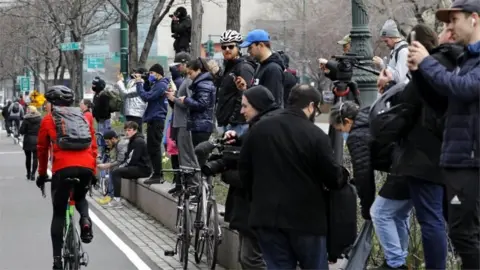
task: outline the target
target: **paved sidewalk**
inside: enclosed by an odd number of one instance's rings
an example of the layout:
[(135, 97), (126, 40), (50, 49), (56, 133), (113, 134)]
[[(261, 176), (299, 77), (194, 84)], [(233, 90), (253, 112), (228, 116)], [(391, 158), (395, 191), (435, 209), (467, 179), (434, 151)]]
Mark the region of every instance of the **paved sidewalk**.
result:
[[(175, 248), (176, 240), (175, 234), (154, 219), (123, 199), (124, 207), (119, 209), (100, 206), (96, 201), (100, 196), (97, 191), (92, 191), (92, 198), (88, 197), (90, 205), (103, 215), (122, 232), (148, 256), (155, 263), (162, 269), (169, 270), (183, 268), (178, 259), (178, 255), (171, 257), (163, 255), (165, 250), (172, 250)], [(188, 269), (206, 269), (205, 258), (201, 264), (196, 264), (194, 258), (192, 247), (190, 250)], [(223, 269), (218, 264), (216, 269)]]

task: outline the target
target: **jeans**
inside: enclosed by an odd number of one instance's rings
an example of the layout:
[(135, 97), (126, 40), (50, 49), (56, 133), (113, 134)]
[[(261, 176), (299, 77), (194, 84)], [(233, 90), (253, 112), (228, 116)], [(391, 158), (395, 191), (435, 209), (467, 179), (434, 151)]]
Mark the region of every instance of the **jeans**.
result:
[(238, 256), (240, 264), (243, 270), (253, 270), (266, 269), (266, 266), (262, 256), (262, 253), (257, 239), (251, 236), (243, 234), (239, 232), (239, 254)]
[(153, 175), (158, 177), (162, 175), (162, 150), (161, 146), (162, 142), (164, 125), (164, 120), (154, 120), (147, 123), (147, 147), (148, 151), (152, 164), (153, 171)]
[(416, 216), (421, 228), (422, 240), (424, 255), (426, 269), (446, 269), (447, 249), (447, 242), (446, 227), (443, 212), (443, 205), (444, 187), (440, 185), (425, 181), (425, 180), (409, 177), (408, 180), (410, 191), (412, 201), (416, 211)]
[(117, 198), (121, 197), (121, 180), (122, 178), (131, 179), (135, 179), (147, 177), (151, 174), (151, 170), (149, 168), (143, 167), (132, 166), (128, 166), (126, 167), (118, 168), (113, 170), (110, 174), (110, 179), (113, 184), (114, 191), (113, 192), (113, 196)]
[(370, 213), (377, 237), (384, 251), (386, 261), (389, 266), (395, 268), (406, 264), (406, 259), (408, 254), (409, 234), (409, 219), (412, 208), (412, 204), (411, 200), (392, 200), (377, 196), (370, 210)]
[(249, 125), (247, 124), (239, 124), (235, 125), (229, 124), (227, 126), (219, 127), (217, 127), (217, 131), (222, 134), (226, 132), (227, 131), (232, 130), (236, 132), (238, 137), (244, 134), (248, 129)]
[(257, 236), (262, 253), (268, 269), (296, 269), (298, 264), (303, 269), (329, 269), (327, 255), (327, 243), (326, 236), (313, 235), (292, 230), (287, 230), (272, 228), (262, 228), (257, 230)]
[(448, 169), (444, 170), (447, 189), (448, 211), (449, 234), (456, 252), (458, 253), (462, 261), (462, 269), (480, 269), (480, 219), (479, 168), (473, 168), (471, 169)]
[(97, 132), (104, 134), (104, 132), (111, 129), (111, 120), (109, 119), (105, 119), (107, 120), (103, 120), (97, 121)]

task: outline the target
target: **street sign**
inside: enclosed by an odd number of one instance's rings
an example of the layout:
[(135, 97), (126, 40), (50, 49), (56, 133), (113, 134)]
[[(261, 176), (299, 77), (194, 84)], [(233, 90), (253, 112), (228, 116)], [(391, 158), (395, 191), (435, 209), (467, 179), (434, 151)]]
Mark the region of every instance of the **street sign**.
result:
[(30, 91), (30, 77), (24, 76), (17, 76), (18, 86), (19, 84), (20, 91), (25, 92)]
[(71, 42), (67, 43), (61, 43), (60, 45), (60, 49), (63, 51), (69, 51), (80, 50), (81, 48), (81, 43), (79, 42)]
[(87, 68), (90, 69), (104, 69), (105, 67), (105, 58), (101, 57), (89, 57), (91, 58), (87, 58)]

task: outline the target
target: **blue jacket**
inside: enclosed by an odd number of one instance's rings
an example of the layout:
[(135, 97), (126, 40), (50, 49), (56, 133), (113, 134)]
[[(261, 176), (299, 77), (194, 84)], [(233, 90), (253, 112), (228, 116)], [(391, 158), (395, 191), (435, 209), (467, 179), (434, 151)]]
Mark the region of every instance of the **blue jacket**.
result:
[(444, 96), (448, 97), (448, 103), (442, 148), (440, 159), (440, 166), (450, 168), (479, 168), (479, 129), (480, 65), (480, 42), (475, 44), (469, 45), (465, 52), (457, 59), (459, 65), (455, 71), (448, 72), (445, 67), (436, 60), (430, 56), (424, 59), (419, 66), (420, 71), (438, 93)]
[(169, 78), (162, 78), (154, 83), (151, 87), (149, 91), (145, 91), (141, 82), (137, 83), (137, 92), (144, 102), (148, 102), (147, 107), (143, 116), (143, 121), (148, 122), (156, 120), (157, 121), (164, 121), (166, 117), (168, 109), (168, 106), (166, 101), (165, 92), (168, 88), (170, 80)]
[(198, 132), (212, 132), (214, 123), (213, 122), (214, 106), (215, 102), (216, 88), (213, 82), (213, 78), (209, 72), (204, 72), (197, 76), (190, 87), (193, 96), (185, 98), (184, 103), (188, 109), (187, 126), (187, 130)]

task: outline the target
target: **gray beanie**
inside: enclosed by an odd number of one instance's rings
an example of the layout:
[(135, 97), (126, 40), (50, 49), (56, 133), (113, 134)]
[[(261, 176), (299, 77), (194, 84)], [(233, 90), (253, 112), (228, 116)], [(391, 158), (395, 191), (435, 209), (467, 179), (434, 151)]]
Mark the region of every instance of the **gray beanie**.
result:
[(392, 20), (390, 19), (386, 21), (381, 30), (380, 35), (381, 37), (394, 38), (401, 38), (401, 35), (398, 29), (396, 23)]

